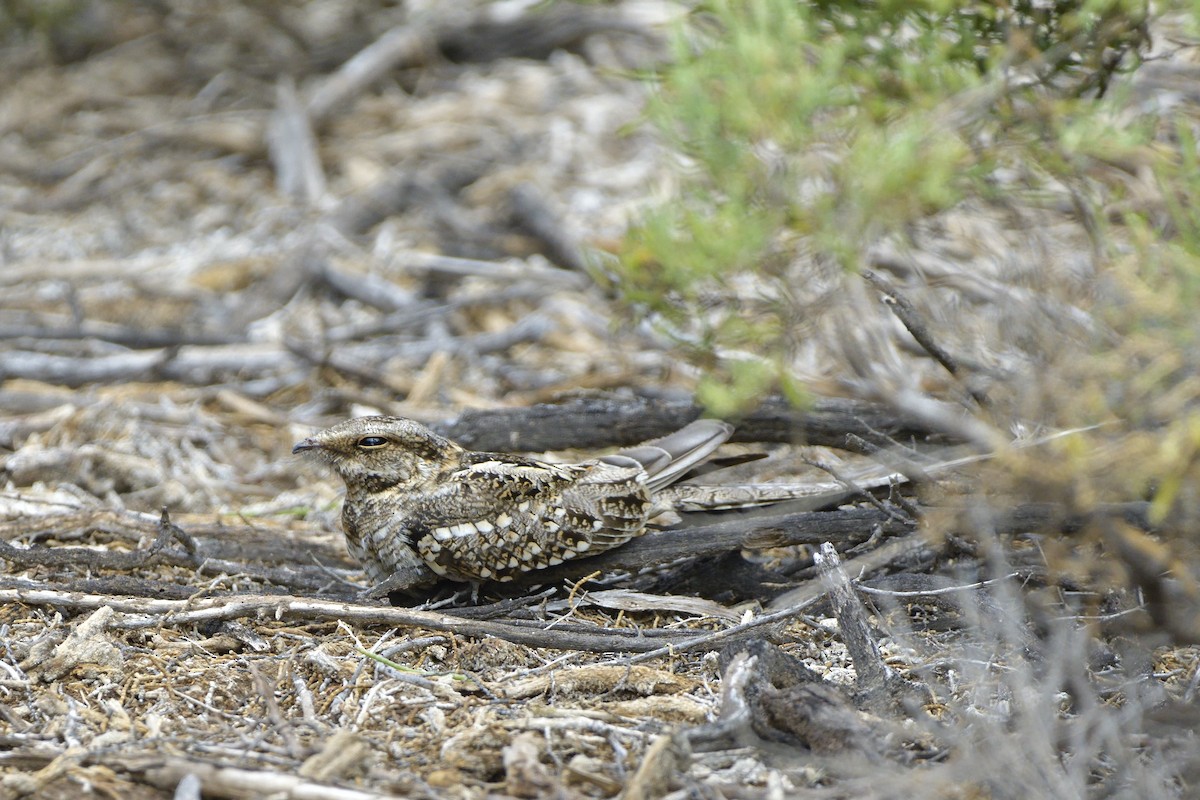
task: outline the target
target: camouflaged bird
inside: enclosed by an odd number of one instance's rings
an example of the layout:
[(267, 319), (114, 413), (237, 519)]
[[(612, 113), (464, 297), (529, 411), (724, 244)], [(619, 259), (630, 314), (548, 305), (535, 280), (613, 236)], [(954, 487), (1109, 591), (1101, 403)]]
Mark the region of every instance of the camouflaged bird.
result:
[(656, 493), (689, 472), (732, 434), (732, 426), (716, 420), (698, 420), (669, 436), (612, 454), (572, 464), (555, 464), (516, 455), (469, 451), (410, 419), (376, 416), (349, 420), (296, 443), (293, 453), (311, 451), (329, 463), (348, 487), (341, 517), (349, 551), (362, 566), (378, 592), (418, 588), (442, 578), (463, 582), (504, 581), (578, 557), (602, 553), (646, 532), (647, 521), (671, 507), (656, 500)]

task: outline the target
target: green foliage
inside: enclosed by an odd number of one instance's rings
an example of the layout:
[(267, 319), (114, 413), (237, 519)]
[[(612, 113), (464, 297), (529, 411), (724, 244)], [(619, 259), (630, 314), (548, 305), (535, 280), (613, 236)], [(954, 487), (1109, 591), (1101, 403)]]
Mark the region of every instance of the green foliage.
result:
[(764, 393), (774, 386), (774, 376), (768, 365), (760, 361), (748, 360), (732, 360), (725, 365), (726, 371), (722, 373), (715, 372), (702, 379), (697, 391), (697, 398), (717, 418), (730, 418), (744, 412)]
[[(1131, 148), (1143, 146), (1148, 132), (1106, 121), (1100, 97), (1116, 70), (1134, 68), (1146, 38), (1147, 0), (1020, 0), (1008, 3), (872, 0), (805, 3), (794, 0), (711, 0), (676, 38), (674, 63), (661, 74), (652, 114), (689, 164), (679, 196), (646, 214), (629, 238), (617, 282), (630, 302), (688, 330), (694, 353), (714, 367), (703, 393), (711, 404), (740, 406), (786, 379), (794, 329), (806, 321), (805, 302), (787, 303), (797, 278), (776, 266), (789, 259), (798, 242), (844, 270), (857, 270), (868, 247), (968, 198), (994, 196), (996, 168), (1014, 165), (1041, 181), (1081, 182), (1095, 163), (1118, 160)], [(762, 297), (781, 299), (752, 343), (729, 322), (751, 316), (744, 307), (714, 307), (712, 297), (733, 296), (750, 281)], [(751, 381), (740, 368), (722, 368), (722, 348), (750, 348), (763, 363)], [(1026, 80), (1010, 80), (1018, 66)]]
[(6, 32), (17, 31), (50, 31), (58, 26), (70, 23), (73, 18), (84, 10), (85, 6), (84, 0), (0, 0), (0, 29)]

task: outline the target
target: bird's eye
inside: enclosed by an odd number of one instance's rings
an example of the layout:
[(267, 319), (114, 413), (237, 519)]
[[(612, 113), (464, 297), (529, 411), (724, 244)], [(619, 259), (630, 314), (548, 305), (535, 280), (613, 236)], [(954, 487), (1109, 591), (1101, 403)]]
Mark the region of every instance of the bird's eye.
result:
[(367, 436), (358, 440), (357, 445), (358, 447), (366, 449), (374, 449), (382, 447), (388, 444), (388, 440), (384, 437), (380, 436)]

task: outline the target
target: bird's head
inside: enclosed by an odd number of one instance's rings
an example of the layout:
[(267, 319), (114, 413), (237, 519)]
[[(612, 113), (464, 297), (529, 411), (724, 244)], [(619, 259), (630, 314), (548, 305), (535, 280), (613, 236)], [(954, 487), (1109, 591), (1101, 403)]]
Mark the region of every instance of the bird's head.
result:
[(405, 488), (420, 486), (446, 468), (461, 451), (459, 446), (416, 422), (405, 418), (382, 416), (370, 416), (345, 421), (298, 442), (293, 448), (293, 453), (311, 452), (330, 464), (346, 483), (348, 488), (379, 491), (394, 487)]

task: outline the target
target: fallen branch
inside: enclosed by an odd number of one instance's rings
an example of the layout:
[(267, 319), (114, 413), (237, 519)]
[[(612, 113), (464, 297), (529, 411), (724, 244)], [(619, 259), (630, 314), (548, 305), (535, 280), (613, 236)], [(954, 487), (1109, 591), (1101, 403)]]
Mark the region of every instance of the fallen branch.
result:
[(771, 516), (745, 515), (710, 525), (674, 529), (648, 534), (607, 552), (587, 558), (578, 559), (522, 577), (515, 585), (550, 585), (577, 580), (594, 572), (636, 572), (687, 558), (698, 560), (748, 547), (779, 547), (835, 541), (846, 545), (863, 541), (876, 529), (892, 535), (914, 531), (917, 523), (904, 521), (873, 508), (851, 508), (822, 512), (801, 512)]
[[(760, 638), (741, 648), (731, 646), (722, 651), (722, 687), (720, 715), (717, 721), (682, 730), (682, 734), (697, 752), (752, 746), (770, 760), (785, 764), (795, 760), (797, 752), (804, 752), (805, 764), (817, 763), (823, 771), (838, 773), (861, 757), (868, 763), (879, 763), (891, 754), (904, 758), (903, 750), (889, 735), (890, 724), (879, 725), (882, 720), (866, 718), (855, 706), (842, 688), (828, 682), (797, 659)], [(848, 765), (843, 759), (854, 756)]]
[[(474, 637), (492, 636), (525, 646), (594, 652), (640, 652), (659, 649), (662, 638), (648, 639), (635, 629), (599, 629), (594, 633), (553, 629), (534, 629), (492, 621), (461, 619), (444, 613), (319, 600), (292, 596), (246, 595), (196, 599), (184, 601), (111, 596), (45, 589), (0, 588), (0, 603), (22, 603), (27, 605), (59, 607), (82, 611), (108, 607), (122, 615), (111, 620), (108, 627), (114, 629), (139, 629), (163, 626), (173, 627), (250, 617), (282, 619), (286, 617), (311, 619), (352, 621), (360, 623), (421, 628)], [(681, 632), (676, 635), (682, 641), (692, 634)]]
[[(200, 560), (194, 539), (170, 521), (168, 510), (163, 508), (156, 537), (149, 547), (131, 552), (120, 552), (100, 550), (88, 547), (18, 548), (0, 538), (0, 558), (20, 567), (39, 566), (82, 566), (89, 570), (102, 569), (129, 570), (167, 560), (166, 545), (173, 540), (179, 541), (187, 551), (188, 555), (183, 557), (184, 563), (199, 564)], [(173, 560), (180, 560), (179, 554), (175, 554)]]
[(167, 791), (176, 791), (181, 783), (188, 782), (193, 788), (195, 797), (243, 798), (277, 796), (300, 800), (321, 798), (327, 800), (378, 800), (398, 796), (333, 786), (279, 771), (254, 770), (223, 766), (202, 760), (177, 757), (164, 757), (159, 755), (133, 756), (126, 754), (115, 754), (99, 760), (115, 770), (140, 775), (147, 783)]
[(827, 542), (822, 544), (814, 559), (830, 597), (834, 612), (838, 621), (840, 637), (846, 646), (854, 665), (859, 687), (868, 691), (881, 693), (886, 690), (891, 674), (881, 655), (877, 644), (870, 631), (866, 609), (855, 594), (849, 577), (833, 545)]
[(30, 320), (24, 318), (30, 315), (22, 315), (18, 321), (0, 321), (0, 339), (24, 339), (38, 341), (84, 341), (97, 340), (135, 349), (174, 347), (186, 345), (223, 345), (245, 342), (245, 335), (236, 333), (185, 332), (163, 328), (155, 329), (144, 329), (101, 320), (78, 320), (63, 314), (42, 313)]
[[(732, 640), (744, 637), (762, 627), (782, 624), (790, 621), (823, 598), (827, 591), (824, 585), (817, 581), (811, 581), (790, 594), (791, 605), (777, 612), (765, 614), (745, 623), (690, 639), (682, 643), (657, 648), (626, 659), (621, 663), (636, 664), (655, 658), (674, 655), (686, 652), (717, 649)], [(930, 546), (916, 535), (894, 540), (868, 553), (846, 562), (845, 567), (853, 573), (866, 572), (880, 568), (901, 555)]]
[(326, 191), (327, 181), (321, 161), (317, 139), (308, 116), (298, 95), (294, 80), (289, 76), (282, 76), (276, 82), (276, 106), (266, 130), (267, 149), (276, 177), (276, 185), (281, 192), (312, 207), (316, 206)]
[(0, 380), (22, 378), (75, 387), (90, 383), (136, 382), (154, 377), (202, 385), (214, 384), (220, 376), (268, 373), (273, 374), (295, 362), (294, 357), (278, 345), (269, 343), (215, 346), (186, 346), (178, 348), (159, 348), (102, 356), (71, 357), (24, 351), (8, 351), (0, 367)]
[(910, 300), (895, 288), (893, 284), (881, 275), (871, 270), (863, 270), (862, 277), (869, 282), (884, 296), (885, 302), (921, 347), (927, 352), (951, 374), (956, 376), (960, 375), (960, 367), (956, 358), (952, 355), (935, 340)]
[(432, 28), (422, 25), (406, 24), (388, 30), (379, 38), (347, 61), (319, 85), (309, 98), (306, 110), (313, 125), (318, 127), (340, 106), (359, 95), (393, 69), (425, 61), (435, 51), (434, 32)]
[[(689, 401), (664, 401), (606, 395), (586, 397), (563, 403), (525, 407), (465, 411), (456, 419), (433, 426), (439, 433), (473, 449), (499, 451), (512, 450), (541, 451), (568, 448), (591, 448), (636, 444), (671, 433), (699, 417), (703, 410)], [(845, 447), (848, 434), (856, 434), (872, 442), (929, 440), (935, 430), (909, 418), (899, 417), (882, 406), (837, 398), (818, 399), (807, 409), (801, 411), (782, 399), (768, 400), (737, 422), (732, 442), (778, 442)]]
[(523, 183), (511, 188), (508, 197), (515, 225), (537, 239), (542, 247), (542, 251), (550, 261), (564, 268), (583, 273), (587, 271), (587, 261), (577, 237), (572, 235), (565, 219), (555, 210), (537, 187), (530, 183)]

